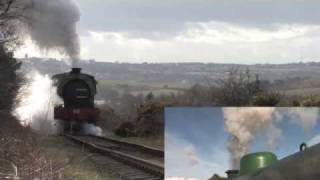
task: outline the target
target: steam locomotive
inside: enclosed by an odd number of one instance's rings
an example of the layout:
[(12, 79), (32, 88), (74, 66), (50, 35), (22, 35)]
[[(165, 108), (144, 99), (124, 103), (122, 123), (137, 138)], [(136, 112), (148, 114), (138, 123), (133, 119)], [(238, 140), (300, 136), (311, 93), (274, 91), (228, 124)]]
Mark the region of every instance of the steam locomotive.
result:
[(92, 124), (96, 124), (99, 114), (99, 109), (94, 106), (94, 97), (97, 92), (96, 88), (97, 82), (93, 76), (87, 74), (81, 73), (81, 68), (72, 68), (72, 70), (67, 73), (57, 74), (52, 77), (55, 87), (57, 87), (57, 92), (58, 96), (62, 98), (63, 104), (58, 105), (54, 107), (54, 119), (59, 120), (63, 122), (63, 126), (64, 132), (69, 131), (73, 133), (81, 131), (82, 125), (86, 123)]
[(303, 143), (300, 146), (300, 151), (286, 157), (280, 160), (271, 152), (261, 152), (249, 154), (243, 156), (240, 162), (240, 170), (229, 170), (226, 172), (228, 176), (227, 180), (292, 180), (313, 180), (320, 179), (320, 173), (319, 169), (320, 161), (320, 144), (307, 148), (307, 144)]

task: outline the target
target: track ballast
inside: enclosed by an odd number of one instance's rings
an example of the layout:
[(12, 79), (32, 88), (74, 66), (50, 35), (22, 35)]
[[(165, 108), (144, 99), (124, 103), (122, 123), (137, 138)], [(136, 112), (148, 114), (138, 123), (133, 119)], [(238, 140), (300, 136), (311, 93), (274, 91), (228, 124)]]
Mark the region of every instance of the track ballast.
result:
[(159, 180), (164, 178), (164, 151), (149, 147), (112, 139), (110, 138), (94, 136), (77, 136), (66, 134), (65, 137), (81, 145), (97, 155), (93, 158), (96, 163), (103, 168), (103, 166), (117, 174), (121, 179), (132, 180)]

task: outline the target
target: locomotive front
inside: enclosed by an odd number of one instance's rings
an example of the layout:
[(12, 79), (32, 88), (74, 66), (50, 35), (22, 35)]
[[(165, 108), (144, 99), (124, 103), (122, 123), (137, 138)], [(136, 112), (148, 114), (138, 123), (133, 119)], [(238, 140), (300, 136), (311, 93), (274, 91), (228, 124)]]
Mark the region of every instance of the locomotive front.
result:
[(68, 73), (57, 74), (52, 77), (54, 84), (57, 88), (57, 94), (63, 99), (63, 104), (54, 107), (54, 119), (63, 121), (65, 125), (65, 130), (75, 130), (80, 128), (81, 124), (85, 123), (96, 124), (99, 115), (99, 111), (94, 105), (94, 97), (97, 93), (96, 88), (97, 82), (93, 76), (87, 74), (81, 73), (81, 68), (72, 68), (72, 70)]

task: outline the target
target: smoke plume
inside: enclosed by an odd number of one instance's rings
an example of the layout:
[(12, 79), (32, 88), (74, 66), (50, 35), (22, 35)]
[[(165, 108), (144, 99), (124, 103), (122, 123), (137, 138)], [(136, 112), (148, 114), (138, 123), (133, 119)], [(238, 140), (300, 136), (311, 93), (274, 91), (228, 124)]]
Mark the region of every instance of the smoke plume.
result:
[(263, 133), (266, 138), (266, 143), (267, 147), (272, 148), (277, 140), (282, 136), (282, 130), (276, 126), (276, 122), (280, 122), (286, 119), (288, 123), (292, 123), (302, 127), (306, 135), (315, 127), (318, 119), (319, 113), (319, 108), (285, 108), (263, 107), (239, 107), (237, 108), (224, 108), (224, 118), (225, 128), (229, 135), (227, 144), (227, 148), (230, 154), (230, 159), (232, 168), (238, 169), (239, 167), (241, 157), (246, 154), (250, 152), (251, 143), (254, 139), (258, 133)]
[(230, 154), (230, 159), (232, 168), (239, 168), (239, 164), (241, 157), (249, 152), (251, 143), (254, 138), (256, 133), (266, 130), (268, 131), (268, 144), (272, 145), (277, 138), (281, 135), (281, 131), (272, 124), (272, 115), (274, 111), (274, 108), (264, 108), (258, 107), (260, 108), (224, 108), (225, 128), (228, 133), (229, 133), (229, 137), (227, 145), (228, 150)]
[(73, 66), (76, 66), (76, 61), (79, 60), (79, 50), (80, 52), (79, 38), (77, 33), (76, 24), (80, 19), (80, 12), (78, 7), (73, 0), (28, 0), (31, 4), (26, 8), (25, 15), (26, 19), (25, 23), (28, 31), (31, 38), (39, 48), (45, 51), (56, 50), (63, 54), (68, 55), (72, 60)]

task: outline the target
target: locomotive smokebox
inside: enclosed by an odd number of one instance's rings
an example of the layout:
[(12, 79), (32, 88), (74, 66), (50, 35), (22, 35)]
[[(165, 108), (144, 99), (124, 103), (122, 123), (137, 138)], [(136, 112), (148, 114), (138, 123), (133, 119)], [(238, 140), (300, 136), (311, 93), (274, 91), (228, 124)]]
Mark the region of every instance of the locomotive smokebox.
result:
[(72, 68), (71, 73), (74, 74), (80, 74), (81, 72), (81, 68)]

